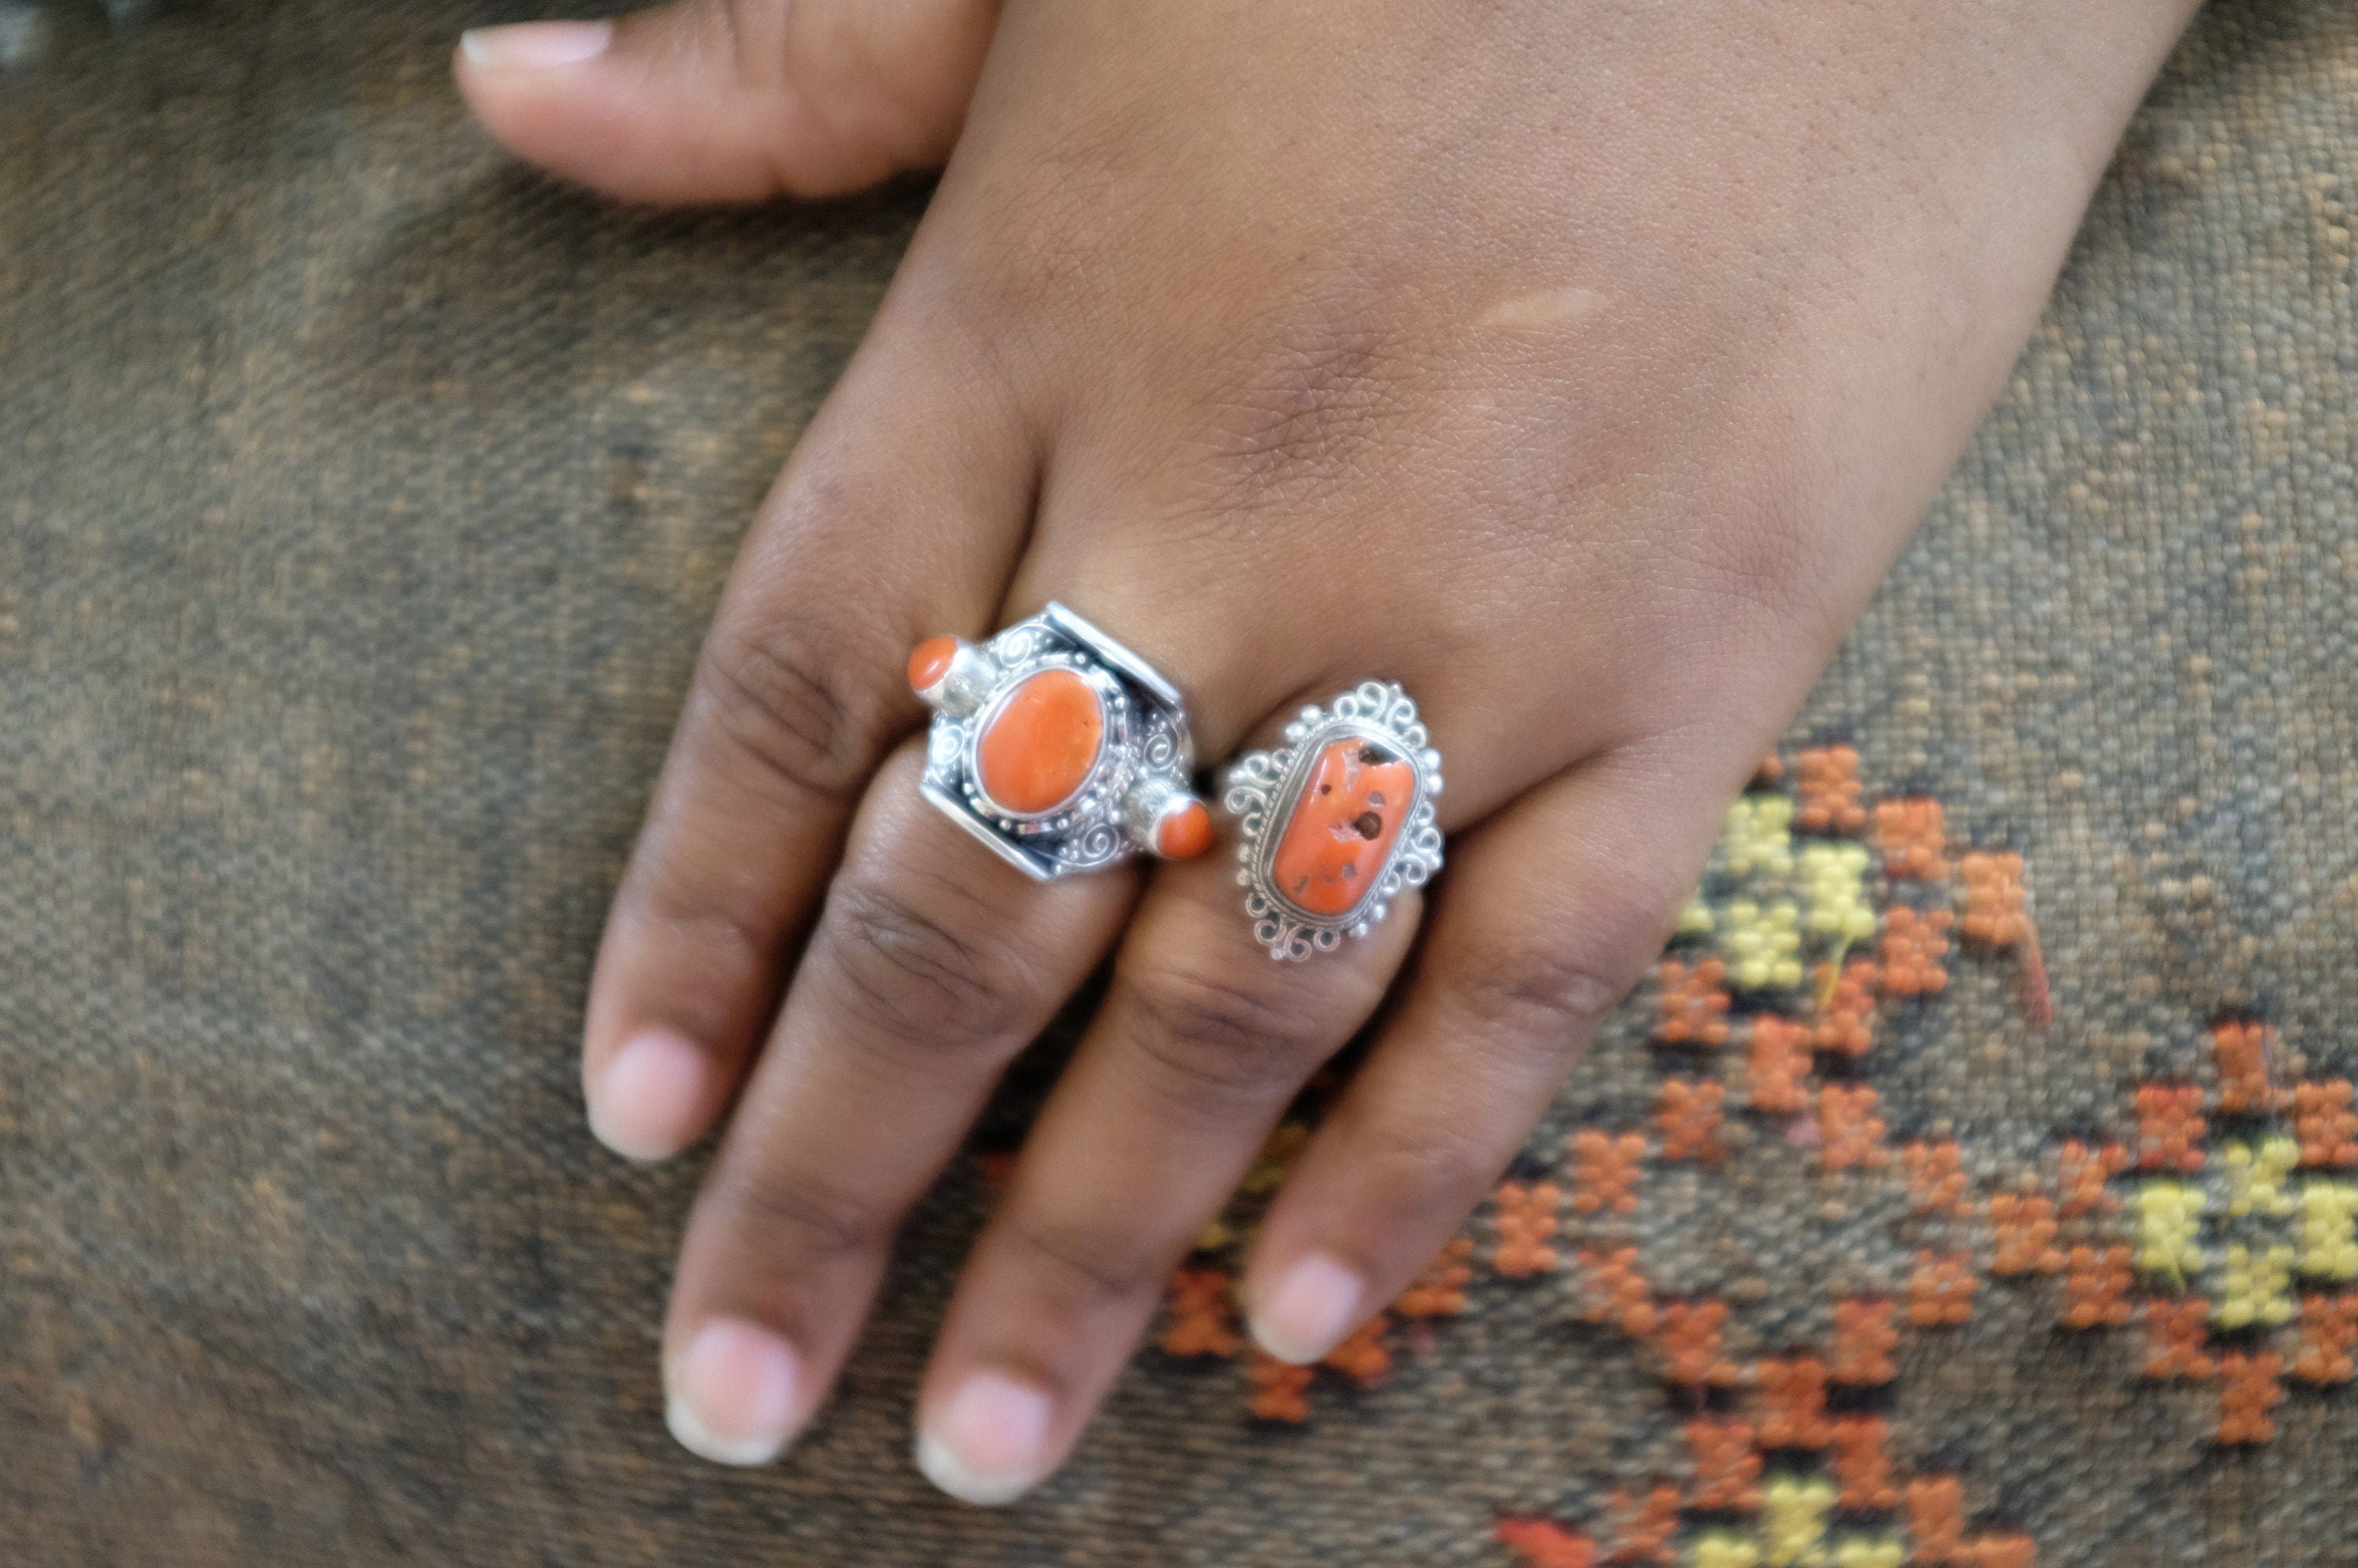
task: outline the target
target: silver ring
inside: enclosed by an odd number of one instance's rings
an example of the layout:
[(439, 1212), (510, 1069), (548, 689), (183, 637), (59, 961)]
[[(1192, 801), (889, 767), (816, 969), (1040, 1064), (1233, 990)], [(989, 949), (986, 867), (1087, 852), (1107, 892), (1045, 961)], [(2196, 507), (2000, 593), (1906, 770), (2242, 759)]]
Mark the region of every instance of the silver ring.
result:
[(1443, 788), (1440, 753), (1431, 746), (1414, 703), (1398, 685), (1369, 681), (1336, 697), (1326, 707), (1308, 706), (1284, 728), (1282, 746), (1238, 757), (1224, 775), (1224, 806), (1240, 819), (1238, 882), (1249, 890), (1245, 904), (1256, 938), (1276, 960), (1299, 960), (1337, 946), (1344, 935), (1365, 936), (1402, 888), (1422, 886), (1441, 868), (1443, 838), (1435, 824), (1434, 799)]
[(1203, 852), (1211, 844), (1211, 818), (1191, 786), (1195, 764), (1181, 694), (1149, 664), (1065, 606), (1051, 602), (1044, 611), (979, 644), (950, 636), (928, 639), (910, 656), (909, 680), (917, 696), (935, 710), (922, 788), (926, 798), (1014, 866), (1040, 880), (1110, 866), (1142, 851), (1175, 859)]

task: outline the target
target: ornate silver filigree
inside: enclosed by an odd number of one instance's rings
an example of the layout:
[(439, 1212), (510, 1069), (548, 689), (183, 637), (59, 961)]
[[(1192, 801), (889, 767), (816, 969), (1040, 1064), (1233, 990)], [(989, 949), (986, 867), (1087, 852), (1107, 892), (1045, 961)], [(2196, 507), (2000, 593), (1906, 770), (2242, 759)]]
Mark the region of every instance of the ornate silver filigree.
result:
[[(1443, 787), (1439, 752), (1432, 747), (1413, 702), (1398, 685), (1369, 681), (1332, 699), (1325, 707), (1307, 706), (1285, 728), (1280, 748), (1246, 753), (1226, 771), (1222, 804), (1239, 821), (1238, 882), (1249, 890), (1244, 907), (1254, 922), (1254, 937), (1277, 960), (1297, 960), (1336, 947), (1345, 935), (1363, 936), (1387, 914), (1390, 903), (1405, 887), (1422, 887), (1441, 867), (1444, 849), (1433, 802)], [(1271, 864), (1318, 757), (1334, 741), (1349, 736), (1368, 740), (1413, 764), (1418, 787), (1392, 848), (1359, 901), (1338, 915), (1321, 915), (1290, 902), (1275, 885)]]
[[(1153, 846), (1153, 828), (1163, 815), (1193, 801), (1194, 752), (1179, 693), (1144, 660), (1061, 604), (1051, 603), (1042, 614), (1008, 628), (979, 646), (961, 643), (946, 674), (918, 694), (935, 708), (922, 790), (929, 800), (1011, 863), (1039, 880), (1109, 866)], [(993, 719), (1023, 681), (1050, 669), (1067, 669), (1087, 683), (1099, 699), (1105, 725), (1097, 758), (1076, 793), (1048, 811), (1021, 813), (991, 799), (983, 785), (977, 751)]]

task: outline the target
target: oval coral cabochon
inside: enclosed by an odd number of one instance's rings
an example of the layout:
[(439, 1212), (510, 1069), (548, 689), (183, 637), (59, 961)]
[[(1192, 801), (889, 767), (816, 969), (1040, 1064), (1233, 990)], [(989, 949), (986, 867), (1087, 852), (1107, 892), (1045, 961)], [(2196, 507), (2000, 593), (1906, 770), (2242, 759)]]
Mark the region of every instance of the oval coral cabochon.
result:
[(1379, 737), (1347, 732), (1319, 743), (1291, 804), (1269, 862), (1269, 884), (1283, 900), (1323, 923), (1347, 918), (1372, 896), (1417, 801), (1421, 786), (1415, 765), (1396, 744)]
[(1102, 749), (1106, 722), (1103, 697), (1085, 678), (1070, 670), (1053, 667), (1027, 676), (998, 704), (980, 731), (976, 754), (979, 781), (990, 802), (1009, 812), (1028, 816), (1053, 812), (1072, 800), (1087, 782)]

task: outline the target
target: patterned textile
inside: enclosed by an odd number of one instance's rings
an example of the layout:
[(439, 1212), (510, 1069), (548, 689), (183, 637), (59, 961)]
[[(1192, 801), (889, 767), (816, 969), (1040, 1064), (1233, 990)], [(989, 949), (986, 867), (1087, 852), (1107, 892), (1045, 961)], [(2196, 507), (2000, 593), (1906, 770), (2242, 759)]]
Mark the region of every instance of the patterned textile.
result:
[[(1065, 1475), (1021, 1509), (986, 1515), (936, 1498), (907, 1465), (909, 1400), (931, 1325), (988, 1194), (988, 1159), (968, 1157), (919, 1215), (838, 1402), (784, 1465), (748, 1476), (693, 1462), (663, 1433), (654, 1357), (663, 1287), (696, 1167), (641, 1173), (595, 1149), (579, 1118), (574, 1031), (592, 946), (736, 536), (864, 324), (925, 198), (914, 187), (822, 209), (674, 218), (617, 211), (514, 169), (470, 127), (446, 81), (460, 5), (243, 0), (151, 9), (0, 0), (0, 1561), (12, 1564), (2338, 1564), (2358, 1560), (2358, 10), (2343, 0), (2223, 0), (2201, 21), (2135, 127), (2010, 392), (1728, 831), (1679, 939), (1467, 1236), (1375, 1330), (1305, 1377), (1238, 1353), (1226, 1283), (1253, 1195), (1174, 1282), (1172, 1311)], [(978, 1148), (1007, 1142), (1046, 1063), (1020, 1070)]]

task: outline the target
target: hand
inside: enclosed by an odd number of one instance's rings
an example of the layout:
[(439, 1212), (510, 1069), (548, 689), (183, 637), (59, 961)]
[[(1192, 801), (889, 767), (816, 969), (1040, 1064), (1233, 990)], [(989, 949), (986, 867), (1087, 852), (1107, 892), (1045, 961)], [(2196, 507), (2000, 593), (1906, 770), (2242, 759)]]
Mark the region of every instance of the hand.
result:
[[(1000, 1072), (1109, 952), (1113, 989), (1043, 1113), (957, 1291), (920, 1400), (921, 1461), (937, 1483), (976, 1502), (1012, 1498), (1060, 1464), (1151, 1317), (1163, 1282), (1307, 1076), (1394, 997), (1370, 1054), (1267, 1217), (1243, 1288), (1256, 1338), (1291, 1360), (1319, 1357), (1428, 1262), (1519, 1146), (1590, 1032), (1657, 950), (1725, 804), (1797, 705), (2005, 378), (2121, 125), (2190, 6), (2185, 0), (1739, 0), (1436, 6), (1373, 0), (1298, 5), (946, 0), (685, 0), (621, 24), (499, 30), (470, 38), (459, 75), (480, 115), (512, 146), (564, 175), (636, 199), (694, 200), (832, 192), (957, 152), (869, 338), (799, 446), (737, 564), (601, 949), (589, 1009), (584, 1083), (600, 1136), (636, 1158), (669, 1156), (736, 1107), (687, 1232), (665, 1336), (674, 1429), (697, 1452), (737, 1463), (773, 1458), (823, 1400), (868, 1310), (897, 1222), (945, 1164)], [(1448, 871), (1362, 941), (1305, 965), (1275, 965), (1251, 942), (1230, 855), (1033, 884), (919, 800), (922, 712), (901, 678), (907, 648), (932, 633), (984, 636), (1055, 598), (1135, 647), (1184, 689), (1206, 760), (1267, 740), (1292, 710), (1373, 676), (1404, 683), (1445, 757)]]

